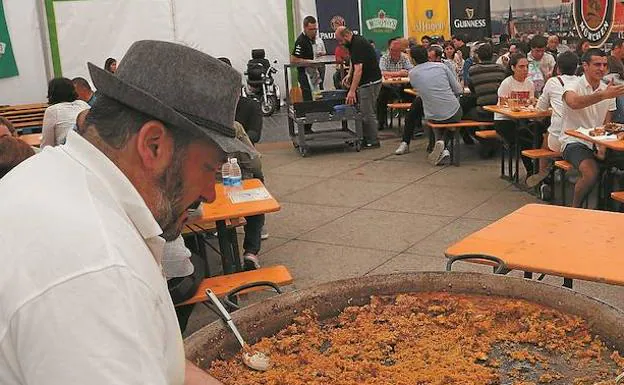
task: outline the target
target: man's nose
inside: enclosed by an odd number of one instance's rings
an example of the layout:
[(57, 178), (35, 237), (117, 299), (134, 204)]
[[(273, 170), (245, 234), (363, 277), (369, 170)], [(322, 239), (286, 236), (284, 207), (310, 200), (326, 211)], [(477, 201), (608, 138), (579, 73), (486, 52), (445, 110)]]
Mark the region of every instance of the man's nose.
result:
[(201, 198), (203, 202), (210, 203), (214, 202), (216, 198), (215, 180), (212, 180), (207, 182), (202, 191), (202, 195)]

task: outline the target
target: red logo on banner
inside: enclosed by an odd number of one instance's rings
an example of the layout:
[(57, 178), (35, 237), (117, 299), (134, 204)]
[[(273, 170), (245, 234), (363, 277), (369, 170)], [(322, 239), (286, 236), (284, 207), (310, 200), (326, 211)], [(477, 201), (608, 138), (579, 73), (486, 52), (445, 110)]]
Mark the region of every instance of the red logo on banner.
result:
[(576, 28), (580, 36), (589, 40), (590, 44), (595, 47), (600, 46), (607, 40), (613, 28), (615, 9), (615, 0), (576, 0), (574, 6), (574, 19)]

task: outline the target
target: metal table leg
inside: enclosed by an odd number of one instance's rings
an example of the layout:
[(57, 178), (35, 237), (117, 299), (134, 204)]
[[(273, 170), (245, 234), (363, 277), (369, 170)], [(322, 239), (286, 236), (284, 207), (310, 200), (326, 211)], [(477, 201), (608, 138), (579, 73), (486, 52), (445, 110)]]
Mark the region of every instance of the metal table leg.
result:
[(234, 258), (232, 246), (231, 241), (231, 237), (228, 231), (225, 221), (221, 220), (222, 221), (216, 221), (217, 231), (217, 236), (222, 259), (223, 270), (224, 274), (230, 274), (235, 272), (236, 264)]

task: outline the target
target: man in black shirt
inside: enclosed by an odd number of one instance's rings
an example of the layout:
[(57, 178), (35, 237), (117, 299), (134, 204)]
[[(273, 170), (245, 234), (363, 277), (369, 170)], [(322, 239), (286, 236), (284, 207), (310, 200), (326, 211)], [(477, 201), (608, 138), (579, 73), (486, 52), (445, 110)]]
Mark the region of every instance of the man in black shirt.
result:
[[(297, 38), (290, 60), (292, 64), (299, 64), (314, 62), (314, 52), (313, 45), (317, 35), (318, 27), (317, 20), (312, 16), (306, 16), (303, 21), (303, 31)], [(303, 101), (312, 101), (312, 90), (306, 74), (306, 67), (298, 67), (298, 81), (302, 91)], [(308, 124), (304, 126), (306, 133), (311, 133), (311, 124)]]
[[(482, 106), (498, 104), (498, 96), (497, 92), (501, 82), (506, 78), (505, 68), (502, 66), (493, 62), (493, 51), (492, 46), (488, 43), (482, 43), (476, 50), (476, 54), (478, 59), (478, 63), (471, 66), (469, 70), (470, 77), (467, 85), (471, 91), (471, 95), (463, 96), (460, 100), (464, 113), (464, 118), (477, 121), (493, 121), (493, 114), (487, 111), (483, 110)], [(496, 145), (495, 141), (484, 140), (476, 137), (480, 144), (479, 154), (485, 158), (490, 157), (495, 153)], [(475, 133), (471, 129), (470, 134)]]
[(368, 40), (361, 36), (355, 35), (347, 28), (342, 26), (336, 29), (335, 35), (338, 43), (345, 46), (350, 52), (351, 58), (351, 64), (347, 78), (350, 84), (346, 100), (347, 104), (353, 104), (358, 103), (360, 111), (362, 115), (363, 141), (363, 148), (375, 148), (380, 146), (377, 135), (378, 133), (378, 124), (376, 116), (376, 109), (377, 101), (381, 87), (381, 71), (377, 61), (375, 52)]

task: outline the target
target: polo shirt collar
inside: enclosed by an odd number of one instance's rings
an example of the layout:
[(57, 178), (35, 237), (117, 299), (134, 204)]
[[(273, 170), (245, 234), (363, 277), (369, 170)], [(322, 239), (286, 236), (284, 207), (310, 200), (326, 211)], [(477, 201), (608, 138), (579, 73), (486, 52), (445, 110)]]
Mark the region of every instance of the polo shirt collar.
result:
[(594, 90), (593, 86), (587, 81), (586, 76), (584, 73), (579, 80), (584, 88), (587, 88), (590, 92), (594, 92), (600, 90), (602, 87), (603, 83), (601, 81), (598, 86), (595, 90)]
[(108, 188), (113, 197), (120, 205), (131, 221), (144, 239), (149, 239), (158, 236), (163, 232), (142, 197), (130, 181), (113, 162), (94, 146), (74, 131), (69, 131), (67, 137), (66, 144), (59, 147), (69, 156), (81, 164), (103, 182)]

